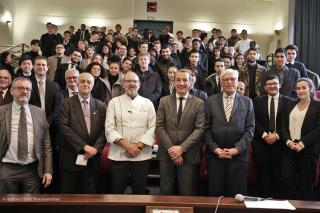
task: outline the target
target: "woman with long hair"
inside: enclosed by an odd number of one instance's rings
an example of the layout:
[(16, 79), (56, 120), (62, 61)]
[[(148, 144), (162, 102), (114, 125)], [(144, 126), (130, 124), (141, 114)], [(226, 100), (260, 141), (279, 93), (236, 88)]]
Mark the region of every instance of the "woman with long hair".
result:
[(282, 178), (284, 189), (286, 199), (290, 199), (313, 200), (314, 198), (313, 183), (315, 178), (317, 162), (319, 157), (320, 147), (320, 143), (319, 139), (320, 135), (320, 103), (314, 99), (315, 88), (313, 83), (310, 79), (302, 78), (297, 80), (295, 87), (298, 99), (294, 102), (288, 105), (285, 111), (284, 124), (282, 127), (281, 136), (286, 143), (286, 146), (282, 163)]
[(83, 70), (86, 70), (87, 66), (92, 62), (92, 58), (95, 53), (95, 47), (93, 46), (88, 46), (86, 49), (85, 55), (85, 59), (84, 57), (80, 62), (79, 68)]

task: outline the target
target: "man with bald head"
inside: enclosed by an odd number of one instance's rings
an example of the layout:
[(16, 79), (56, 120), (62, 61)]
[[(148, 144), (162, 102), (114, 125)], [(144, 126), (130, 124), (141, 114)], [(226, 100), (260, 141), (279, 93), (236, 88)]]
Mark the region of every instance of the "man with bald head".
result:
[(78, 94), (70, 98), (64, 99), (60, 106), (60, 132), (64, 141), (61, 145), (60, 152), (61, 189), (61, 193), (78, 193), (93, 194), (98, 192), (98, 180), (100, 165), (100, 155), (105, 144), (104, 128), (106, 112), (106, 107), (104, 103), (92, 97), (91, 93), (94, 83), (94, 77), (88, 73), (83, 73), (79, 75), (77, 84), (78, 88)]
[(106, 121), (106, 134), (107, 140), (110, 144), (110, 148), (108, 157), (111, 161), (112, 192), (116, 194), (120, 194), (124, 193), (126, 188), (129, 177), (131, 174), (132, 188), (133, 194), (146, 194), (146, 189), (147, 177), (150, 160), (152, 157), (152, 146), (155, 141), (155, 128), (156, 116), (153, 104), (150, 100), (139, 95), (138, 92), (140, 85), (139, 77), (133, 72), (128, 72), (125, 76), (123, 82), (123, 86), (125, 90), (125, 94), (114, 98), (109, 102), (108, 107)]
[(9, 90), (10, 85), (11, 87), (12, 78), (11, 80), (11, 75), (8, 70), (0, 68), (0, 106), (3, 105), (11, 103), (13, 100), (13, 98)]

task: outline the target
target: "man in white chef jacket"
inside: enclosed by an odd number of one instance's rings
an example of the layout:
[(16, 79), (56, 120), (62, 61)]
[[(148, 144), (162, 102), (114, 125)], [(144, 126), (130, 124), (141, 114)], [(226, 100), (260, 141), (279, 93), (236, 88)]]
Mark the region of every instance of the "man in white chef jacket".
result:
[(150, 161), (152, 157), (152, 146), (155, 141), (155, 131), (156, 115), (154, 107), (150, 100), (139, 95), (138, 92), (140, 85), (139, 77), (133, 72), (128, 72), (125, 76), (123, 82), (123, 86), (125, 90), (125, 94), (114, 98), (109, 102), (106, 119), (106, 137), (110, 145), (108, 157), (111, 161), (111, 180), (112, 192), (115, 194), (122, 194), (125, 192), (129, 178), (131, 177), (132, 194), (146, 194), (146, 189), (147, 177)]

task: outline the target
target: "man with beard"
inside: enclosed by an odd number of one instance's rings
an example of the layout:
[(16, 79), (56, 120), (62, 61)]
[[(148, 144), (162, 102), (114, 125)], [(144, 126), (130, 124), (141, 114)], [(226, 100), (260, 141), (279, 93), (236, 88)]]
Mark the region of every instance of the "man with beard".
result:
[(247, 63), (243, 66), (239, 68), (239, 80), (243, 82), (244, 82), (246, 88), (245, 95), (251, 98), (253, 98), (257, 96), (260, 96), (263, 89), (263, 85), (262, 78), (263, 73), (267, 71), (266, 68), (258, 64), (256, 60), (257, 56), (257, 50), (254, 48), (250, 48), (247, 52)]
[(155, 141), (155, 133), (154, 135), (156, 118), (155, 110), (151, 101), (139, 95), (138, 92), (140, 85), (139, 77), (133, 72), (128, 72), (125, 76), (123, 82), (123, 86), (125, 90), (125, 94), (114, 98), (109, 102), (108, 107), (105, 126), (107, 140), (110, 144), (110, 149), (108, 155), (108, 157), (111, 161), (112, 192), (116, 194), (123, 194), (125, 191), (129, 177), (131, 176), (133, 194), (146, 194), (146, 189), (147, 177), (150, 160), (152, 157), (152, 146)]
[(167, 71), (169, 63), (173, 63), (177, 65), (178, 68), (182, 67), (180, 61), (178, 61), (172, 58), (171, 55), (171, 46), (167, 44), (161, 46), (161, 55), (158, 59), (155, 64), (155, 71), (160, 75), (162, 83), (168, 82), (167, 75)]
[(80, 71), (79, 72), (83, 71), (79, 68), (79, 64), (82, 56), (81, 54), (81, 50), (79, 49), (74, 49), (71, 54), (70, 58), (70, 62), (65, 64), (60, 64), (57, 68), (54, 78), (54, 81), (58, 83), (61, 89), (62, 89), (66, 88), (65, 75), (66, 70), (73, 68), (74, 68)]

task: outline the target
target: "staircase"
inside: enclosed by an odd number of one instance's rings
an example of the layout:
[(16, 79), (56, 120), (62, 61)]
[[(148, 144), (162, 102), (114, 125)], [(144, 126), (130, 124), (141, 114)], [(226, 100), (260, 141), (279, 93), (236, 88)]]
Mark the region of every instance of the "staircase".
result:
[(12, 57), (12, 64), (10, 64), (14, 67), (18, 67), (19, 65), (19, 61), (23, 53), (28, 52), (30, 48), (27, 44), (23, 43), (22, 44), (14, 45), (0, 45), (0, 49), (4, 49), (0, 52), (0, 54), (6, 51), (10, 52)]

